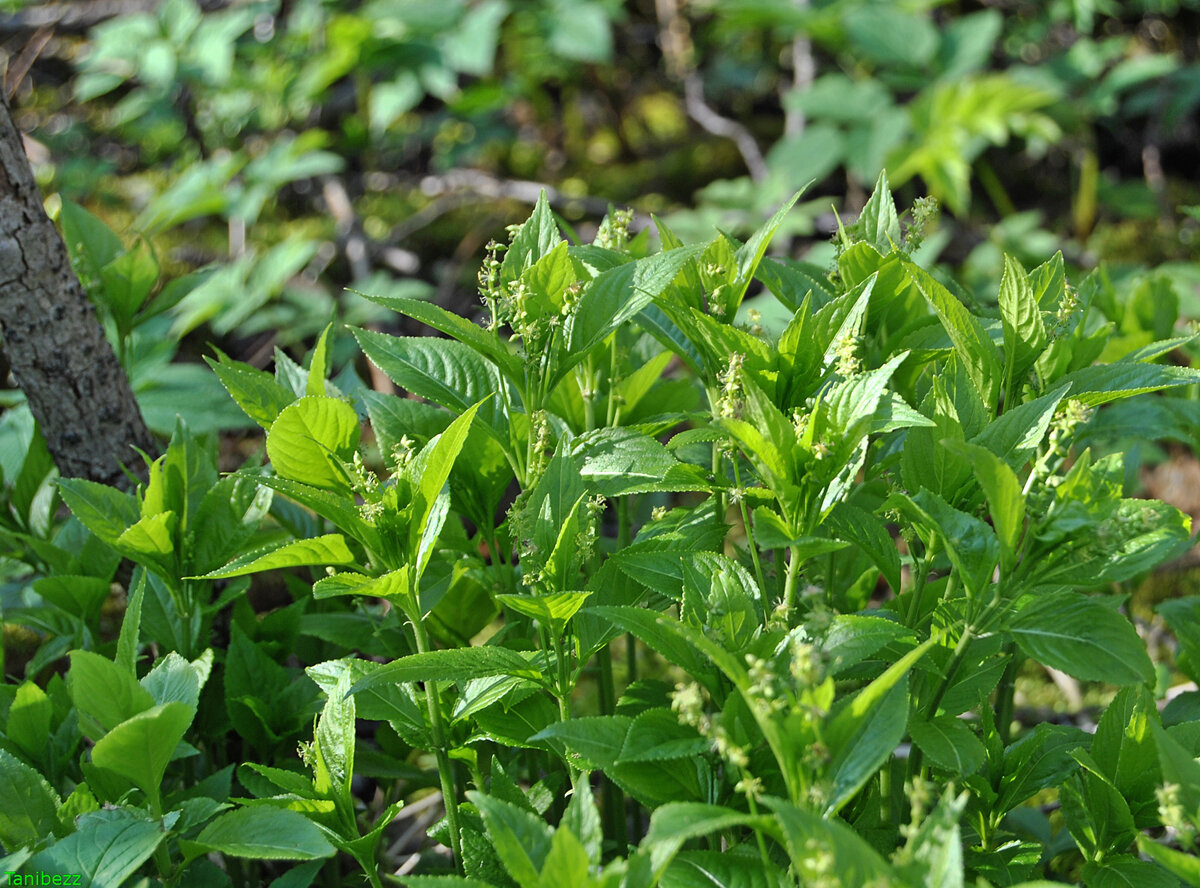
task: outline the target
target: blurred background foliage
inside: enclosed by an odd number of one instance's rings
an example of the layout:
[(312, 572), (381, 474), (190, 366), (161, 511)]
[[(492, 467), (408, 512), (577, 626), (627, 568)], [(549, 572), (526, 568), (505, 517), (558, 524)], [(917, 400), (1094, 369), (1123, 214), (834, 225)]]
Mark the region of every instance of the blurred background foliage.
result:
[[(197, 362), (209, 342), (262, 367), (280, 347), (298, 354), (332, 316), (363, 325), (381, 321), (375, 306), (345, 288), (421, 296), (468, 314), (477, 300), (474, 279), (481, 250), (547, 188), (555, 211), (587, 240), (610, 205), (632, 207), (634, 232), (662, 216), (683, 239), (705, 237), (714, 227), (743, 237), (799, 187), (808, 186), (776, 249), (825, 268), (835, 256), (830, 235), (856, 217), (877, 174), (885, 168), (903, 206), (928, 193), (944, 210), (922, 248), (980, 293), (994, 292), (1004, 250), (1032, 266), (1060, 248), (1075, 271), (1107, 262), (1117, 283), (1166, 295), (1184, 317), (1200, 317), (1196, 252), (1200, 191), (1195, 175), (1200, 126), (1200, 0), (991, 0), (979, 3), (926, 0), (368, 0), (359, 3), (324, 0), (99, 0), (53, 4), (0, 0), (0, 44), (8, 60), (4, 82), (52, 214), (76, 203), (76, 265), (98, 272), (84, 281), (102, 308), (154, 427), (168, 433), (182, 392), (193, 424), (226, 427), (242, 422)], [(96, 225), (113, 230), (105, 256), (87, 257)], [(121, 257), (107, 288), (99, 267)]]

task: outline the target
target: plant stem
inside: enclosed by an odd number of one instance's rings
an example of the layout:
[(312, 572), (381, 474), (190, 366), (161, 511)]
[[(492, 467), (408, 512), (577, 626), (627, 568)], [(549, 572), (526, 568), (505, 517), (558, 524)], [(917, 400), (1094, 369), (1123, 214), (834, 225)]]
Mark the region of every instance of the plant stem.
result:
[[(757, 546), (755, 542), (747, 508), (744, 496), (738, 495), (737, 500), (747, 540), (747, 546), (750, 551), (755, 571), (755, 575), (759, 588), (761, 597), (766, 595), (766, 586)], [(740, 472), (736, 456), (732, 459), (736, 486), (740, 492), (741, 489)]]
[[(607, 822), (607, 833), (617, 844), (619, 854), (624, 854), (628, 841), (624, 811), (625, 805), (623, 792), (604, 774), (604, 815)], [(601, 713), (606, 716), (612, 716), (615, 712), (616, 697), (610, 646), (606, 645), (596, 654), (599, 667), (599, 690)]]
[(998, 687), (995, 711), (996, 715), (995, 722), (997, 731), (1004, 745), (1009, 743), (1014, 706), (1015, 680), (1020, 667), (1020, 659), (1017, 655), (1015, 645), (1010, 643), (1005, 646), (1005, 651), (1009, 656), (1009, 661), (1002, 676)]
[[(431, 723), (440, 783), (449, 827), (452, 847), (456, 867), (461, 876), (464, 872), (463, 867), (460, 820), (452, 766), (446, 746), (445, 729), (441, 709), (438, 682), (426, 682), (426, 700)], [(413, 627), (418, 653), (427, 653), (430, 649), (428, 635), (420, 616), (418, 604), (410, 618)], [(414, 599), (419, 600), (414, 589)]]
[(800, 562), (798, 546), (790, 546), (789, 551), (789, 557), (784, 588), (783, 601), (786, 616), (790, 617), (791, 612), (795, 604), (796, 591), (795, 586)]
[[(618, 549), (623, 549), (630, 545), (632, 534), (632, 524), (631, 509), (628, 496), (619, 497), (617, 502), (618, 524)], [(626, 664), (627, 668), (626, 685), (637, 680), (638, 671), (636, 641), (632, 633), (627, 633), (626, 638)]]

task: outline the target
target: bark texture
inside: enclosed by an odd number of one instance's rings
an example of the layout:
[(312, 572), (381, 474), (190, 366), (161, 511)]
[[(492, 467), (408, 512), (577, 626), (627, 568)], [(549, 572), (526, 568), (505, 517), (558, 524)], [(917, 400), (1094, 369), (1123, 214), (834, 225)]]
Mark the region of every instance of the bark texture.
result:
[(20, 136), (4, 101), (0, 98), (0, 337), (13, 374), (24, 392), (62, 477), (81, 477), (106, 483), (122, 482), (121, 463), (139, 471), (143, 462), (131, 445), (150, 451), (156, 447), (143, 419), (126, 376), (105, 337), (94, 308), (72, 268), (64, 242), (45, 212)]

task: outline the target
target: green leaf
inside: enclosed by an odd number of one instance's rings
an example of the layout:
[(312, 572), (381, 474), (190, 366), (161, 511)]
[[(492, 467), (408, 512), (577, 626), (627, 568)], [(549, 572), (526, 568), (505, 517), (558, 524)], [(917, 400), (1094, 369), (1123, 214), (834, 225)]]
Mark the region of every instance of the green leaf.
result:
[(1093, 406), (1143, 393), (1174, 387), (1190, 385), (1200, 381), (1200, 369), (1153, 364), (1133, 364), (1121, 363), (1086, 367), (1055, 380), (1057, 385), (1071, 385), (1071, 398), (1079, 400), (1086, 405)]
[(726, 304), (731, 313), (739, 307), (775, 234), (785, 218), (803, 193), (797, 190), (792, 197), (781, 205), (767, 222), (754, 232), (747, 242), (738, 249), (735, 255), (738, 267), (732, 297)]
[(1161, 844), (1143, 833), (1139, 833), (1137, 837), (1138, 850), (1155, 861), (1166, 870), (1191, 888), (1200, 888), (1200, 858)]
[(1071, 750), (1088, 744), (1088, 735), (1078, 728), (1042, 723), (1005, 749), (1003, 772), (996, 811), (1008, 812), (1041, 790), (1062, 784), (1077, 766), (1070, 755)]
[[(1144, 826), (1157, 817), (1155, 789), (1161, 781), (1158, 751), (1149, 725), (1162, 723), (1151, 694), (1143, 685), (1123, 687), (1101, 717), (1089, 750), (1097, 766), (1127, 800), (1139, 826)], [(1148, 816), (1143, 823), (1138, 815), (1143, 812)]]
[(152, 797), (157, 797), (166, 767), (195, 716), (195, 708), (180, 702), (171, 702), (152, 707), (119, 724), (98, 741), (92, 750), (91, 759), (94, 766), (124, 777)]
[(431, 522), (437, 501), (468, 436), (472, 422), (480, 405), (475, 403), (454, 420), (445, 431), (428, 443), (408, 467), (405, 473), (416, 481), (419, 498), (415, 506), (414, 525), (410, 530), (410, 543), (420, 543), (414, 554), (417, 579), (421, 576), (432, 550), (432, 546), (441, 528), (440, 522), (435, 528)]
[(774, 811), (783, 835), (784, 843), (796, 872), (802, 880), (807, 877), (818, 878), (812, 867), (817, 854), (829, 854), (833, 859), (828, 863), (829, 871), (837, 874), (843, 885), (862, 886), (874, 881), (884, 885), (896, 882), (892, 869), (869, 844), (848, 826), (837, 820), (828, 820), (815, 813), (776, 798), (765, 798), (763, 803)]
[(267, 436), (267, 453), (277, 474), (285, 478), (304, 482), (320, 488), (339, 490), (349, 489), (346, 474), (340, 463), (350, 461), (357, 447), (361, 431), (358, 417), (351, 405), (342, 400), (321, 396), (306, 396), (285, 408), (272, 424)]
[(302, 566), (354, 564), (357, 560), (346, 544), (345, 537), (340, 534), (327, 534), (315, 538), (299, 540), (269, 546), (241, 555), (223, 567), (199, 577), (203, 579), (218, 579), (236, 577), (270, 570)]
[(762, 815), (756, 816), (717, 805), (694, 802), (670, 802), (657, 808), (653, 813), (642, 846), (649, 849), (653, 870), (656, 875), (661, 873), (685, 842), (731, 829), (749, 827), (772, 833), (771, 818)]
[(1017, 260), (1005, 253), (1003, 275), (1000, 286), (999, 297), (1005, 347), (1006, 379), (1019, 381), (1020, 377), (1036, 360), (1046, 345), (1047, 337), (1038, 303), (1025, 270)]
[(231, 359), (217, 349), (218, 360), (214, 361), (205, 355), (205, 360), (238, 406), (253, 420), (264, 429), (268, 429), (283, 410), (296, 400), (296, 396), (277, 382), (271, 373)]
[(364, 521), (353, 498), (317, 488), (301, 482), (275, 476), (246, 475), (258, 484), (279, 492), (332, 522), (346, 534), (356, 539), (372, 550), (378, 550), (380, 546), (379, 536), (373, 525)]
[(913, 741), (922, 751), (934, 766), (963, 777), (972, 775), (980, 766), (986, 756), (983, 743), (963, 720), (951, 715), (942, 715), (932, 719), (914, 715), (910, 720), (908, 727)]
[(1000, 543), (1005, 565), (1012, 565), (1024, 528), (1026, 504), (1019, 480), (1011, 468), (991, 451), (979, 445), (947, 440), (942, 442), (943, 446), (970, 461), (976, 478), (983, 490), (996, 535)]
[(147, 579), (144, 569), (139, 575), (127, 605), (118, 639), (115, 663), (136, 678), (136, 668), (137, 652), (140, 642), (141, 617)]
[(631, 717), (617, 715), (574, 718), (553, 724), (528, 739), (535, 741), (554, 739), (561, 742), (567, 751), (568, 761), (578, 768), (589, 770), (609, 770), (617, 763), (633, 722)]
[(99, 218), (72, 201), (63, 200), (58, 220), (62, 228), (64, 241), (76, 272), (85, 288), (92, 292), (101, 282), (100, 269), (112, 262), (124, 249), (121, 239)]
[(390, 682), (465, 681), (476, 678), (498, 675), (509, 675), (537, 680), (541, 679), (541, 673), (521, 653), (496, 646), (438, 650), (415, 654), (395, 660), (357, 681), (350, 689), (351, 694)]
[(500, 271), (500, 283), (507, 283), (520, 277), (525, 270), (556, 246), (561, 239), (553, 214), (549, 206), (544, 188), (540, 193), (532, 214), (521, 226), (513, 238), (503, 260)]
[(67, 675), (67, 686), (73, 701), (80, 714), (80, 726), (84, 733), (93, 739), (98, 739), (121, 723), (153, 706), (153, 697), (141, 686), (130, 672), (104, 657), (93, 652), (78, 650), (70, 653), (70, 668)]
[(57, 483), (64, 502), (85, 527), (107, 544), (113, 545), (126, 528), (139, 520), (140, 514), (138, 503), (134, 497), (106, 485), (81, 479), (60, 479)]
[(1126, 617), (1100, 601), (1075, 592), (1065, 591), (1042, 596), (1022, 607), (1009, 622), (1007, 629), (1026, 654), (1041, 663), (1061, 670), (1079, 679), (1122, 685), (1154, 682), (1155, 671), (1144, 644)]
[(624, 606), (594, 606), (585, 609), (585, 613), (593, 614), (634, 635), (669, 661), (679, 666), (682, 670), (713, 690), (716, 685), (710, 668), (700, 653), (672, 629), (674, 621), (665, 615), (646, 609)]
[(75, 832), (33, 857), (26, 866), (26, 871), (41, 872), (50, 877), (80, 875), (84, 884), (100, 888), (116, 888), (124, 886), (167, 836), (160, 823), (146, 819), (141, 812), (126, 807), (85, 813), (77, 820)]
[(555, 635), (561, 635), (564, 625), (570, 621), (592, 594), (591, 592), (566, 591), (544, 595), (526, 595), (502, 594), (494, 596), (495, 600), (515, 611), (536, 620), (553, 629)]
[(881, 170), (871, 196), (864, 207), (858, 221), (865, 241), (875, 247), (881, 254), (886, 255), (901, 244), (901, 230), (899, 218), (889, 186), (885, 169)]
[(933, 645), (935, 640), (931, 638), (907, 653), (848, 701), (828, 722), (823, 738), (835, 755), (828, 768), (833, 778), (833, 790), (825, 810), (830, 815), (841, 809), (889, 757), (904, 736), (908, 713), (907, 672)]
[(1051, 393), (1008, 410), (985, 427), (970, 443), (985, 447), (1003, 460), (1013, 469), (1020, 468), (1039, 445), (1045, 436), (1059, 403), (1068, 392), (1068, 386), (1060, 386)]
[(490, 839), (504, 867), (521, 888), (536, 888), (542, 868), (551, 849), (552, 841), (551, 828), (541, 818), (508, 803), (476, 791), (468, 791), (467, 796), (480, 810)]
[(573, 454), (583, 458), (580, 474), (588, 488), (606, 497), (622, 496), (634, 493), (705, 490), (710, 486), (699, 467), (681, 463), (656, 439), (633, 428), (605, 428), (590, 432), (575, 439), (573, 443)]
[(265, 806), (252, 806), (230, 811), (213, 820), (199, 835), (194, 843), (187, 843), (189, 853), (217, 851), (228, 856), (264, 860), (309, 860), (330, 857), (336, 850), (317, 826), (305, 816), (295, 811)]
[(988, 406), (994, 408), (998, 400), (1000, 386), (1001, 366), (996, 349), (981, 322), (952, 294), (929, 274), (906, 258), (901, 260), (914, 283), (938, 316), (949, 337), (958, 356)]
[(707, 244), (694, 244), (650, 256), (632, 263), (626, 263), (603, 272), (594, 279), (581, 295), (568, 339), (568, 354), (572, 357), (558, 369), (559, 377), (622, 324), (636, 316), (664, 291), (684, 266), (705, 250)]
[(835, 617), (821, 640), (821, 646), (829, 661), (829, 674), (835, 675), (860, 663), (886, 646), (899, 642), (915, 642), (913, 630), (898, 622), (875, 616), (839, 614)]
[(32, 845), (52, 833), (58, 824), (57, 813), (60, 803), (57, 795), (43, 776), (5, 750), (0, 749), (0, 798), (4, 798), (4, 804), (0, 806), (0, 843), (10, 852), (26, 845)]
[(368, 330), (351, 328), (365, 355), (395, 383), (410, 392), (460, 414), (500, 389), (495, 367), (486, 362), (469, 347), (459, 342), (428, 337), (396, 337)]
[(510, 381), (519, 382), (523, 380), (523, 365), (521, 359), (495, 332), (486, 329), (429, 301), (392, 296), (368, 294), (349, 289), (368, 300), (419, 321), (458, 340), (495, 364)]
[(591, 884), (589, 875), (590, 863), (587, 851), (581, 842), (568, 827), (560, 825), (555, 831), (551, 841), (551, 845), (540, 872), (538, 884), (539, 888), (558, 888), (565, 885), (581, 886)]
[(326, 379), (330, 369), (329, 340), (333, 325), (329, 324), (323, 330), (315, 346), (310, 359), (305, 391), (305, 395), (314, 396), (324, 396), (326, 392)]

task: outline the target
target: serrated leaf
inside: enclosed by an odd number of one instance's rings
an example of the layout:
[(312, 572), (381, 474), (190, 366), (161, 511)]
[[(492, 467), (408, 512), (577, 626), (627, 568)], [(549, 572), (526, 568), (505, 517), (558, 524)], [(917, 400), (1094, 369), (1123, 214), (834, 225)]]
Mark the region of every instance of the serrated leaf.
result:
[(42, 775), (5, 750), (0, 749), (0, 796), (6, 800), (0, 807), (0, 842), (7, 850), (14, 851), (26, 845), (31, 845), (52, 833), (58, 822), (57, 813), (60, 803), (57, 795)]
[(1097, 600), (1074, 592), (1057, 592), (1037, 598), (1017, 612), (1008, 625), (1008, 630), (1026, 654), (1041, 663), (1061, 670), (1079, 679), (1122, 685), (1153, 682), (1155, 673), (1144, 643), (1126, 617)]
[(180, 702), (172, 702), (155, 706), (128, 719), (115, 727), (99, 740), (92, 749), (91, 760), (94, 766), (124, 777), (152, 797), (157, 796), (166, 767), (179, 743), (190, 725), (195, 714), (195, 708)]
[(499, 380), (494, 366), (485, 361), (468, 346), (457, 341), (423, 337), (398, 337), (363, 329), (351, 328), (365, 355), (393, 381), (407, 391), (461, 414), (499, 389)]
[(347, 546), (342, 534), (327, 534), (318, 537), (269, 546), (242, 555), (223, 567), (204, 575), (200, 579), (212, 579), (229, 578), (271, 570), (292, 567), (354, 564), (356, 559)]
[(253, 420), (264, 429), (269, 429), (281, 411), (296, 400), (296, 395), (279, 384), (271, 373), (231, 359), (218, 350), (218, 360), (214, 361), (206, 356), (205, 360), (238, 406)]
[(980, 767), (985, 757), (984, 744), (971, 730), (966, 722), (952, 715), (941, 715), (932, 719), (916, 716), (910, 718), (908, 728), (913, 741), (918, 746), (933, 765), (962, 777), (970, 776)]
[(901, 231), (899, 217), (889, 186), (885, 169), (881, 170), (874, 189), (859, 218), (859, 223), (864, 239), (885, 255), (901, 244)]
[(319, 488), (334, 490), (349, 490), (346, 473), (340, 464), (350, 462), (357, 447), (361, 431), (359, 420), (352, 406), (343, 400), (321, 396), (305, 396), (284, 409), (272, 424), (267, 436), (267, 453), (277, 474), (290, 480), (301, 481)]
[(229, 856), (262, 860), (307, 860), (331, 857), (336, 850), (318, 827), (305, 816), (295, 811), (275, 807), (255, 806), (233, 810), (218, 817), (202, 830), (189, 850), (204, 852), (216, 851)]
[(506, 377), (515, 382), (522, 381), (523, 365), (520, 359), (495, 332), (486, 329), (429, 301), (392, 296), (367, 294), (351, 289), (368, 300), (419, 321), (454, 338), (494, 363)]
[(493, 675), (510, 675), (537, 680), (541, 678), (540, 671), (518, 652), (494, 646), (427, 651), (395, 660), (357, 681), (350, 689), (350, 693), (356, 693), (383, 683), (393, 682), (464, 681)]

